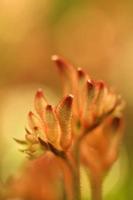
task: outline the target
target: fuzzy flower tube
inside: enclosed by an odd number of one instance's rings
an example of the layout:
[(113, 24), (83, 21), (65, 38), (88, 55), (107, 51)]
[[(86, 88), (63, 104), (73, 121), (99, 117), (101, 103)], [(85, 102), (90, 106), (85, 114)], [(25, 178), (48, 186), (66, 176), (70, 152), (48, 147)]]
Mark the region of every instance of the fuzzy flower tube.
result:
[(93, 80), (89, 75), (80, 68), (76, 69), (73, 65), (60, 56), (54, 55), (52, 59), (59, 71), (63, 87), (63, 96), (60, 101), (56, 106), (50, 105), (47, 101), (43, 91), (40, 88), (36, 93), (34, 101), (35, 113), (30, 111), (28, 115), (28, 128), (26, 128), (25, 140), (14, 139), (23, 146), (21, 151), (26, 153), (27, 156), (32, 159), (36, 159), (43, 155), (45, 157), (49, 151), (58, 159), (66, 166), (70, 173), (71, 187), (71, 195), (66, 194), (68, 191), (65, 185), (69, 185), (68, 181), (64, 178), (63, 184), (65, 189), (64, 196), (60, 199), (77, 200), (81, 200), (80, 177), (80, 166), (84, 165), (89, 172), (89, 177), (91, 185), (91, 194), (92, 200), (102, 200), (102, 186), (104, 178), (118, 157), (120, 147), (123, 136), (123, 109), (125, 104), (120, 95), (117, 95), (113, 89), (109, 87), (102, 81)]

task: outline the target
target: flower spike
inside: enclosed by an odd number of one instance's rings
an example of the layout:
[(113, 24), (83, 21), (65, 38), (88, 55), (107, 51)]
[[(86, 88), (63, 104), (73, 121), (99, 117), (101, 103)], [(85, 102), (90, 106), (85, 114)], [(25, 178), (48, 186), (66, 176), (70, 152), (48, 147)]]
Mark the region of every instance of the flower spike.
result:
[[(55, 63), (60, 73), (63, 83), (63, 99), (55, 106), (50, 105), (45, 99), (43, 91), (40, 88), (36, 93), (34, 100), (35, 114), (33, 112), (29, 112), (28, 117), (29, 126), (26, 130), (25, 141), (16, 139), (14, 140), (25, 148), (21, 151), (26, 153), (30, 158), (34, 158), (38, 157), (46, 152), (52, 154), (59, 162), (62, 166), (64, 172), (65, 172), (64, 165), (70, 170), (73, 188), (72, 187), (72, 197), (67, 199), (80, 199), (80, 163), (85, 165), (89, 169), (90, 175), (90, 180), (92, 187), (92, 199), (102, 199), (101, 188), (104, 177), (118, 157), (119, 149), (123, 136), (123, 114), (124, 102), (121, 97), (114, 92), (112, 88), (108, 87), (104, 81), (97, 81), (90, 78), (89, 75), (80, 68), (76, 69), (73, 65), (58, 55), (53, 55), (52, 59)], [(63, 163), (61, 163), (63, 158)], [(60, 157), (60, 159), (56, 158)]]

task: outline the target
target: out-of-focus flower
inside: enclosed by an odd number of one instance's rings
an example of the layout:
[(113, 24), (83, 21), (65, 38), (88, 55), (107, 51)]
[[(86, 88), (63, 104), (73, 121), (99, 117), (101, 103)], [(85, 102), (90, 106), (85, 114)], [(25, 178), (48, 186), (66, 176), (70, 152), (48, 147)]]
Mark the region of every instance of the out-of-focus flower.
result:
[(97, 179), (97, 177), (104, 178), (104, 177), (115, 161), (117, 160), (119, 152), (120, 145), (123, 135), (122, 129), (123, 127), (123, 120), (119, 118), (115, 117), (117, 118), (108, 117), (105, 122), (95, 129), (89, 134), (84, 139), (81, 144), (81, 158), (83, 162), (89, 169), (94, 177)]
[[(53, 200), (60, 199), (62, 195), (62, 191), (61, 189), (63, 186), (62, 182), (63, 182), (65, 178), (63, 177), (67, 176), (67, 182), (70, 178), (70, 174), (69, 170), (66, 169), (62, 161), (58, 159), (58, 157), (54, 155), (50, 152), (46, 152), (45, 155), (35, 159), (28, 162), (23, 170), (20, 175), (14, 178), (11, 182), (9, 186), (9, 191), (7, 195), (9, 197), (15, 198), (16, 197), (20, 197), (23, 199), (42, 200), (46, 199), (47, 200)], [(63, 175), (63, 170), (65, 170), (65, 172)]]

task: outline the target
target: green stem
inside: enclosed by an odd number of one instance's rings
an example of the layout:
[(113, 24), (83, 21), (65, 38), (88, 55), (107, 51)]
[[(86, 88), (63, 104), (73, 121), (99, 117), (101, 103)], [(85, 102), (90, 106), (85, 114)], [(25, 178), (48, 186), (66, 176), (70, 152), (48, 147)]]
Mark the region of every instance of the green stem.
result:
[(81, 200), (81, 195), (80, 180), (80, 154), (79, 147), (80, 149), (80, 144), (76, 144), (75, 146), (74, 153), (75, 165), (76, 163), (75, 172), (75, 177), (76, 181), (75, 182), (76, 186), (75, 190), (76, 190), (77, 195), (76, 199), (79, 200)]
[(68, 166), (70, 170), (72, 175), (73, 189), (73, 199), (71, 200), (81, 200), (80, 187), (80, 178), (79, 163), (78, 166), (76, 162), (76, 167), (73, 167), (73, 166), (69, 160), (69, 159), (66, 158), (65, 160), (67, 165)]
[(74, 194), (74, 200), (80, 200), (81, 199), (80, 188), (80, 179), (79, 170), (76, 169), (75, 172), (73, 180), (74, 188), (74, 192), (75, 196)]
[(102, 179), (98, 177), (92, 177), (90, 181), (91, 181), (91, 194), (92, 200), (102, 200), (103, 199), (102, 196)]

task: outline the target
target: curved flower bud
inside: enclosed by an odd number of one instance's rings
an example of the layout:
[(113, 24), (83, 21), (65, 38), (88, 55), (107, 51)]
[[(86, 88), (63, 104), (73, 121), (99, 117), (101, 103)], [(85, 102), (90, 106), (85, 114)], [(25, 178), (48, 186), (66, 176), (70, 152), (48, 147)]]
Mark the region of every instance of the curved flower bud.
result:
[(57, 107), (56, 112), (58, 117), (61, 130), (61, 140), (60, 142), (63, 149), (67, 149), (70, 145), (72, 141), (72, 136), (71, 127), (72, 123), (71, 125), (72, 119), (72, 107), (73, 99), (73, 95), (67, 95), (69, 96), (65, 97), (63, 101), (61, 101), (61, 102)]
[(76, 81), (77, 83), (76, 76), (76, 72), (73, 65), (71, 64), (63, 58), (57, 55), (53, 55), (52, 57), (52, 61), (54, 61), (59, 70), (59, 71), (61, 75), (63, 86), (64, 93), (65, 95), (69, 93), (68, 92), (70, 93), (75, 91), (76, 89)]
[(60, 129), (56, 114), (53, 109), (51, 105), (48, 105), (46, 106), (45, 115), (46, 131), (47, 139), (49, 142), (50, 143), (58, 149), (61, 149), (60, 144)]
[(93, 104), (96, 93), (95, 86), (92, 80), (88, 79), (86, 82), (85, 88), (86, 96), (85, 94), (84, 107), (82, 119), (82, 124), (86, 127), (87, 127), (91, 124), (92, 124), (94, 116), (93, 115), (93, 107), (91, 106), (95, 106)]
[(36, 127), (41, 127), (41, 123), (37, 116), (31, 111), (30, 111), (28, 115), (28, 122), (29, 126), (33, 132), (36, 130)]
[(87, 95), (86, 93), (87, 97), (87, 102), (88, 106), (90, 106), (90, 102), (91, 103), (95, 96), (95, 88), (94, 84), (92, 80), (88, 79), (86, 82), (86, 87)]
[(120, 148), (120, 145), (122, 141), (123, 137), (123, 119), (119, 117), (115, 117), (111, 118), (109, 122), (105, 124), (104, 128), (103, 126), (103, 132), (104, 130), (105, 134), (108, 134), (110, 142), (108, 147), (108, 151), (107, 149), (106, 154), (104, 162), (105, 169), (109, 169), (116, 160), (117, 160)]
[(35, 96), (34, 103), (36, 111), (40, 116), (41, 117), (43, 117), (45, 109), (46, 105), (47, 107), (47, 102), (44, 96), (44, 94), (42, 90), (43, 89), (38, 89)]
[[(75, 98), (75, 100), (77, 104), (77, 114), (79, 118), (79, 115), (82, 117), (84, 109), (86, 102), (85, 104), (86, 98), (86, 89), (85, 91), (86, 87), (85, 89), (86, 85), (86, 82), (89, 77), (87, 73), (86, 73), (80, 68), (78, 68), (77, 71), (77, 95), (76, 93), (77, 98)], [(81, 94), (82, 92), (82, 96)]]
[(123, 126), (123, 120), (120, 118), (113, 118), (111, 117), (99, 127), (95, 130), (92, 131), (92, 134), (88, 135), (87, 135), (86, 139), (82, 141), (81, 148), (81, 158), (83, 162), (91, 171), (92, 176), (104, 176), (112, 166), (118, 157), (119, 148), (123, 137), (123, 130), (122, 132)]
[(107, 87), (103, 81), (98, 81), (97, 83), (96, 81), (96, 86), (97, 94), (95, 100), (95, 106), (96, 104), (95, 109), (95, 114), (97, 117), (103, 114), (104, 104), (104, 102), (106, 98), (108, 95), (108, 91)]
[(28, 115), (28, 123), (31, 130), (32, 130), (32, 135), (33, 133), (36, 137), (40, 137), (44, 139), (45, 141), (46, 139), (46, 134), (45, 136), (44, 126), (40, 119), (32, 112), (30, 111)]

